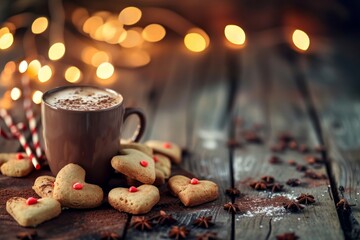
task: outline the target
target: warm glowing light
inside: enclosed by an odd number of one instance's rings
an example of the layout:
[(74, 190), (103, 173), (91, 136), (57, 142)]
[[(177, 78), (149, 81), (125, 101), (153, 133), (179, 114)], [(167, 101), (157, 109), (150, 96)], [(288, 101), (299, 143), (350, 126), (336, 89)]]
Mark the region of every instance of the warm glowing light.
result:
[(206, 46), (206, 41), (204, 37), (201, 34), (193, 32), (190, 32), (185, 36), (184, 41), (185, 46), (191, 51), (196, 52), (201, 52), (205, 50)]
[(112, 38), (104, 40), (108, 43), (113, 44), (118, 44), (122, 42), (126, 39), (127, 35), (127, 31), (126, 30), (122, 28), (118, 28), (116, 31), (116, 32)]
[(0, 49), (3, 50), (9, 48), (13, 43), (14, 39), (12, 33), (8, 32), (1, 35), (0, 36)]
[(133, 29), (131, 29), (127, 31), (126, 38), (121, 42), (120, 43), (121, 46), (125, 48), (130, 48), (138, 46), (142, 44), (143, 42), (143, 38), (142, 38), (140, 33), (141, 31), (137, 28)]
[(38, 72), (38, 78), (40, 82), (46, 82), (50, 79), (52, 75), (52, 71), (50, 67), (51, 66), (45, 65), (43, 67), (42, 66)]
[(111, 18), (106, 21), (107, 22), (103, 25), (102, 30), (102, 34), (105, 41), (107, 41), (111, 39), (116, 35), (119, 30), (121, 31), (123, 27), (123, 26), (119, 21), (117, 18)]
[(246, 37), (244, 30), (240, 27), (236, 25), (227, 25), (224, 31), (226, 39), (230, 42), (236, 45), (242, 45), (245, 43)]
[(141, 19), (142, 13), (140, 9), (136, 7), (128, 7), (126, 8), (125, 8), (120, 12), (119, 17), (120, 22), (124, 24), (125, 25), (132, 25), (136, 23)]
[(114, 72), (114, 67), (111, 63), (107, 62), (103, 62), (105, 63), (101, 63), (97, 68), (96, 73), (97, 77), (98, 77), (105, 80), (106, 79), (110, 78), (113, 74)]
[(40, 62), (39, 61), (35, 59), (36, 60), (33, 60), (29, 63), (27, 71), (30, 77), (34, 77), (38, 75), (38, 71), (40, 70), (41, 66)]
[(97, 16), (93, 16), (89, 18), (84, 22), (83, 29), (83, 31), (90, 34), (93, 33), (95, 33), (96, 29), (100, 27), (103, 23), (103, 19), (101, 17)]
[(28, 68), (28, 63), (24, 60), (20, 62), (19, 67), (19, 72), (22, 73), (26, 72), (26, 71)]
[(58, 60), (64, 56), (65, 52), (65, 45), (63, 43), (59, 42), (54, 44), (50, 47), (50, 48), (48, 52), (49, 59), (54, 60)]
[(16, 65), (14, 61), (10, 61), (6, 63), (3, 70), (3, 73), (8, 74), (12, 74), (14, 73), (16, 69)]
[(161, 40), (165, 37), (166, 33), (166, 31), (164, 27), (158, 24), (151, 24), (147, 26), (146, 26), (142, 32), (142, 36), (146, 41), (151, 42), (157, 42)]
[(11, 90), (10, 94), (11, 98), (11, 99), (15, 101), (18, 100), (21, 96), (21, 90), (19, 88), (15, 87)]
[(77, 67), (73, 66), (72, 66), (68, 68), (67, 69), (65, 72), (65, 78), (68, 82), (73, 83), (75, 83), (79, 81), (81, 76), (81, 72)]
[(305, 51), (309, 48), (310, 44), (310, 40), (309, 36), (303, 31), (298, 29), (293, 32), (292, 39), (295, 46), (299, 49), (303, 51)]
[(99, 51), (95, 48), (88, 46), (84, 48), (81, 53), (81, 57), (82, 61), (88, 64), (91, 64), (91, 61), (94, 54), (98, 52)]
[(91, 64), (96, 67), (100, 65), (100, 64), (104, 62), (108, 62), (110, 60), (109, 56), (106, 52), (100, 51), (96, 52), (92, 57), (91, 60)]
[(40, 91), (38, 90), (34, 92), (32, 96), (32, 99), (35, 104), (40, 104), (42, 100), (42, 95), (44, 94)]
[(88, 11), (84, 8), (76, 8), (72, 14), (71, 18), (74, 25), (79, 26), (83, 25), (84, 21), (85, 22), (89, 15)]
[(48, 19), (45, 17), (40, 17), (36, 19), (35, 19), (33, 23), (32, 24), (31, 29), (34, 34), (40, 34), (42, 33), (47, 29), (48, 25)]
[(150, 61), (151, 60), (150, 56), (146, 51), (140, 50), (135, 51), (131, 50), (130, 49), (127, 55), (126, 53), (123, 63), (125, 64), (129, 67), (139, 67), (147, 65)]
[(0, 39), (4, 34), (9, 33), (10, 33), (10, 29), (7, 27), (2, 27), (4, 28), (0, 28)]

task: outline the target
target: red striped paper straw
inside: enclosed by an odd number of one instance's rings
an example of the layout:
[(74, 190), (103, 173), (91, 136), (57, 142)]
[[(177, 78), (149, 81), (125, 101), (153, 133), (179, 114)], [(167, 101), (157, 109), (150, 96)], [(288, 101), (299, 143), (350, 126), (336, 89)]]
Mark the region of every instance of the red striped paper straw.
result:
[(17, 126), (13, 123), (13, 119), (12, 118), (5, 109), (0, 109), (0, 117), (3, 118), (4, 121), (7, 126), (10, 130), (12, 134), (12, 135), (17, 137), (20, 143), (29, 157), (33, 164), (35, 168), (35, 169), (39, 170), (41, 167), (35, 155), (33, 154), (31, 149), (26, 140), (26, 139), (22, 133), (18, 130)]
[(23, 97), (24, 95), (23, 105), (25, 112), (27, 120), (28, 119), (30, 131), (32, 136), (32, 141), (35, 151), (36, 155), (40, 160), (42, 157), (42, 151), (40, 143), (38, 134), (36, 128), (36, 121), (32, 108), (32, 103), (30, 97), (30, 93), (29, 78), (25, 75), (23, 75), (21, 81), (23, 88)]

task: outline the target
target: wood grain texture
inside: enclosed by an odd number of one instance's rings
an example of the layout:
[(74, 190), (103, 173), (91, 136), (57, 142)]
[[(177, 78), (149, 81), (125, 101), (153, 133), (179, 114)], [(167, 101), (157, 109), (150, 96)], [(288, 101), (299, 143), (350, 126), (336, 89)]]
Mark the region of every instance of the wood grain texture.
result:
[[(235, 152), (234, 159), (234, 170), (236, 183), (245, 195), (236, 201), (240, 206), (250, 199), (270, 199), (280, 195), (293, 199), (303, 193), (308, 193), (313, 195), (317, 201), (315, 205), (307, 206), (301, 213), (287, 213), (280, 204), (273, 207), (260, 207), (243, 214), (239, 214), (236, 218), (236, 239), (272, 239), (277, 235), (287, 232), (294, 232), (302, 239), (339, 239), (343, 238), (335, 207), (327, 192), (327, 180), (312, 180), (303, 177), (305, 173), (296, 171), (295, 167), (290, 165), (286, 162), (291, 159), (300, 164), (306, 164), (304, 159), (305, 155), (289, 150), (280, 154), (274, 154), (269, 149), (277, 140), (278, 135), (285, 131), (291, 132), (298, 141), (310, 147), (314, 147), (318, 142), (314, 129), (305, 108), (304, 102), (295, 84), (293, 74), (287, 63), (279, 58), (273, 51), (265, 51), (260, 53), (250, 49), (244, 55), (250, 65), (243, 68), (249, 71), (244, 73), (236, 109), (237, 115), (243, 117), (248, 124), (260, 124), (263, 128), (259, 131), (264, 140), (264, 145), (247, 145), (242, 149)], [(285, 185), (285, 191), (280, 194), (273, 194), (262, 191), (257, 192), (249, 187), (249, 182), (260, 179), (264, 175), (272, 176), (281, 183)], [(288, 187), (285, 183), (289, 178), (299, 178), (303, 183), (298, 187)], [(274, 155), (278, 156), (283, 161), (279, 164), (269, 164), (269, 158)], [(325, 174), (325, 167), (315, 170)], [(243, 128), (250, 128), (246, 124)]]
[[(350, 51), (351, 47), (344, 47), (337, 49), (332, 49), (333, 53), (332, 55), (328, 53), (327, 62), (321, 61), (311, 58), (303, 58), (301, 61), (309, 85), (311, 96), (314, 101), (317, 110), (322, 131), (335, 180), (337, 188), (341, 186), (345, 187), (344, 197), (348, 200), (350, 204), (357, 204), (352, 207), (351, 216), (341, 211), (339, 212), (344, 222), (344, 227), (346, 235), (351, 239), (360, 239), (360, 227), (359, 223), (360, 219), (359, 201), (360, 197), (360, 177), (359, 173), (360, 169), (360, 110), (360, 104), (359, 85), (357, 78), (360, 72), (358, 67), (359, 59), (354, 58)], [(340, 192), (338, 192), (337, 200), (342, 197)], [(351, 45), (351, 42), (344, 45)]]
[[(166, 197), (165, 193), (160, 202), (147, 216), (152, 216), (162, 209), (172, 214), (178, 220), (177, 224), (186, 226), (191, 229), (190, 238), (194, 238), (206, 230), (193, 227), (192, 223), (198, 216), (213, 216), (214, 227), (208, 230), (216, 231), (221, 239), (229, 239), (231, 231), (231, 215), (222, 209), (222, 204), (230, 200), (223, 193), (230, 185), (228, 150), (226, 146), (226, 130), (227, 126), (219, 124), (225, 118), (224, 111), (226, 107), (226, 97), (228, 90), (225, 72), (225, 68), (218, 68), (217, 62), (225, 57), (224, 52), (217, 51), (195, 56), (183, 52), (177, 62), (182, 64), (177, 65), (166, 84), (165, 89), (155, 113), (155, 117), (152, 126), (152, 131), (148, 138), (172, 141), (178, 143), (190, 153), (183, 161), (181, 166), (199, 179), (206, 179), (214, 181), (219, 185), (220, 196), (218, 200), (195, 207), (184, 207), (177, 198), (172, 197), (166, 204), (162, 203)], [(168, 236), (169, 227), (158, 227), (149, 233), (143, 233), (129, 228), (126, 237), (133, 239), (157, 239)]]

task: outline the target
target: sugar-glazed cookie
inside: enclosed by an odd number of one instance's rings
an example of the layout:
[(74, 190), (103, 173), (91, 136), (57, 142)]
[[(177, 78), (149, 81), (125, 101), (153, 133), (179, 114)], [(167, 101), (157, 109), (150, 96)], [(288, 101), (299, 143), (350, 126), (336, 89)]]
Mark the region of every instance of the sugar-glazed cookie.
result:
[(156, 205), (160, 199), (159, 190), (154, 186), (145, 184), (138, 187), (122, 188), (115, 188), (110, 191), (108, 197), (109, 204), (113, 207), (119, 211), (121, 211), (133, 214), (144, 214), (150, 211), (154, 205)]
[(125, 149), (121, 151), (121, 155), (116, 156), (112, 158), (111, 163), (112, 167), (119, 172), (131, 178), (139, 181), (146, 184), (153, 184), (156, 178), (155, 171), (155, 164), (153, 159), (144, 153), (134, 149)]
[(93, 208), (98, 206), (102, 203), (103, 197), (103, 191), (98, 185), (90, 184), (85, 182), (85, 170), (81, 167), (79, 165), (70, 163), (61, 169), (57, 175), (54, 185), (53, 198), (59, 201), (62, 206), (72, 208)]
[(212, 201), (218, 198), (219, 193), (218, 192), (218, 188), (217, 184), (211, 181), (203, 180), (199, 180), (195, 178), (191, 179), (181, 175), (177, 175), (170, 178), (168, 182), (168, 186), (170, 191), (173, 195), (178, 196), (182, 203), (186, 206), (194, 206), (202, 204), (208, 202)]
[(154, 154), (153, 159), (155, 163), (155, 168), (163, 172), (165, 179), (168, 179), (171, 175), (171, 162), (169, 158), (163, 155), (159, 154)]
[(144, 153), (150, 157), (154, 156), (153, 155), (153, 151), (152, 148), (144, 144), (139, 143), (135, 142), (126, 142), (120, 141), (120, 151), (122, 151), (124, 149), (134, 149), (140, 151)]
[(170, 142), (161, 141), (157, 140), (150, 140), (146, 142), (145, 143), (145, 144), (153, 149), (154, 153), (159, 153), (168, 156), (175, 164), (179, 164), (181, 161), (181, 149), (177, 144)]
[(37, 199), (32, 197), (27, 199), (18, 197), (14, 197), (9, 199), (6, 203), (6, 209), (9, 214), (17, 221), (19, 225), (26, 227), (32, 226), (36, 226), (41, 223), (56, 217), (61, 213), (61, 206), (59, 202), (54, 199), (50, 198), (43, 198)]
[(32, 188), (40, 197), (52, 197), (53, 195), (54, 184), (56, 179), (54, 178), (56, 177), (48, 176), (41, 176), (36, 179)]
[(34, 169), (33, 165), (29, 158), (25, 153), (1, 153), (0, 156), (0, 165), (1, 165), (0, 169), (2, 174), (6, 176), (15, 177), (23, 177), (29, 175)]

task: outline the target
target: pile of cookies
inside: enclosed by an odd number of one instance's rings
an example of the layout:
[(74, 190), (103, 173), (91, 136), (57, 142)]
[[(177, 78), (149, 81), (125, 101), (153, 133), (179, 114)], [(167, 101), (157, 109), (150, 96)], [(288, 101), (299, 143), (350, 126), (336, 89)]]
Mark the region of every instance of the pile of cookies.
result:
[[(111, 206), (119, 211), (134, 214), (144, 214), (150, 211), (159, 201), (161, 196), (158, 187), (168, 182), (168, 187), (170, 191), (174, 196), (178, 197), (185, 206), (196, 206), (214, 200), (218, 198), (218, 187), (214, 182), (203, 180), (199, 180), (195, 178), (191, 179), (181, 175), (171, 176), (171, 164), (179, 164), (182, 160), (180, 147), (173, 143), (154, 140), (149, 140), (145, 144), (135, 143), (120, 143), (120, 154), (112, 158), (111, 165), (118, 174), (126, 180), (126, 186), (117, 187), (109, 191), (107, 198), (108, 202)], [(70, 163), (62, 168), (57, 175), (56, 178), (51, 176), (41, 176), (36, 179), (33, 186), (34, 191), (42, 198), (26, 198), (13, 197), (7, 201), (6, 208), (9, 214), (22, 226), (35, 226), (45, 221), (58, 216), (61, 212), (61, 208), (74, 208), (78, 209), (93, 208), (100, 206), (103, 202), (104, 198), (104, 192), (102, 188), (96, 185), (87, 183), (85, 181), (86, 172), (81, 166)]]

